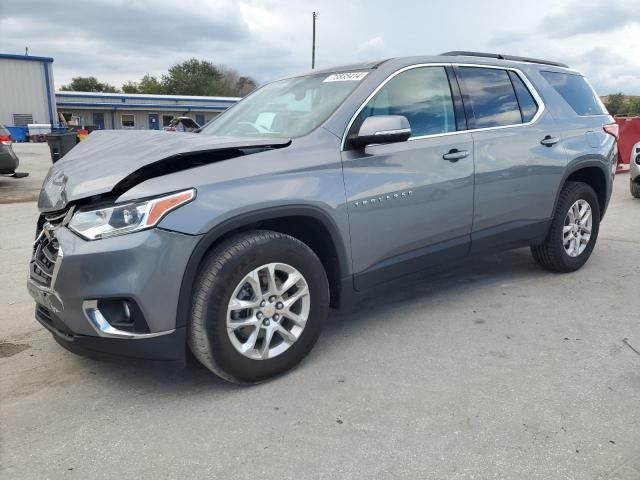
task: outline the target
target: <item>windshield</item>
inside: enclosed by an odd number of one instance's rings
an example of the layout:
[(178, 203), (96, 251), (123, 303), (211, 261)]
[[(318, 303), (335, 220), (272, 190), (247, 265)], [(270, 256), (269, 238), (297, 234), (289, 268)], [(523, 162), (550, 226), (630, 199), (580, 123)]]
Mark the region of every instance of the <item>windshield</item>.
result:
[(279, 137), (290, 138), (305, 135), (324, 122), (354, 89), (367, 72), (360, 71), (351, 73), (319, 74), (282, 80), (271, 83), (258, 90), (203, 128), (201, 133), (220, 136), (253, 137)]

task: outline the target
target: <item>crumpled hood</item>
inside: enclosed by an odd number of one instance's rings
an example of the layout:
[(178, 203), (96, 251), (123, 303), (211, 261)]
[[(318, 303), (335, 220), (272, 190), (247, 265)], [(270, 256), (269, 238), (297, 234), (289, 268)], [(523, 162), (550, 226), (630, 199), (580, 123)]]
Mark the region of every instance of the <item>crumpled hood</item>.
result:
[(93, 132), (50, 168), (39, 195), (38, 208), (42, 211), (54, 211), (64, 209), (69, 202), (111, 192), (113, 188), (131, 175), (150, 165), (160, 162), (171, 164), (171, 171), (181, 170), (180, 164), (175, 162), (184, 162), (184, 168), (192, 168), (186, 159), (191, 155), (200, 153), (230, 151), (242, 149), (280, 148), (289, 145), (291, 139), (218, 137), (200, 134), (157, 131), (145, 131), (105, 130)]

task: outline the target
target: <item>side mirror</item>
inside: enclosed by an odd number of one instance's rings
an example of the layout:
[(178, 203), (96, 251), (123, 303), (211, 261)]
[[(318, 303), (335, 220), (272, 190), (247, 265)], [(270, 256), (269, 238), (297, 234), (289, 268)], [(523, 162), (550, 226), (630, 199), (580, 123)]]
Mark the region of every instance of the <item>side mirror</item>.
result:
[(407, 118), (401, 115), (381, 115), (367, 117), (362, 124), (357, 134), (351, 135), (349, 139), (352, 145), (358, 148), (363, 148), (371, 144), (377, 144), (401, 142), (408, 140), (411, 135), (411, 129)]

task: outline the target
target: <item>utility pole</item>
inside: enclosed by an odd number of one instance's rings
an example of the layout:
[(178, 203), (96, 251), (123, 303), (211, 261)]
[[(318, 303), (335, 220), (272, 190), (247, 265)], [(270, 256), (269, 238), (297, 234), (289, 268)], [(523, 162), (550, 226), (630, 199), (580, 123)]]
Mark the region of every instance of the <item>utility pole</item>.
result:
[(316, 39), (316, 24), (317, 16), (318, 16), (317, 12), (312, 12), (312, 57), (311, 68), (314, 69), (315, 67), (315, 59)]

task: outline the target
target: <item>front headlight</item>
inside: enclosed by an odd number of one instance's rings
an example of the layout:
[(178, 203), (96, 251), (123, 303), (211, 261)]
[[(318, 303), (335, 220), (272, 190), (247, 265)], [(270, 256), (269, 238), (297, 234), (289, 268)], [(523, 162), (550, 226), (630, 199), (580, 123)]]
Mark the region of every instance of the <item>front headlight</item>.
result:
[(94, 210), (81, 211), (75, 212), (67, 227), (84, 238), (90, 240), (99, 239), (138, 231), (153, 227), (169, 212), (189, 202), (195, 198), (195, 190), (192, 189), (138, 202), (121, 204)]

